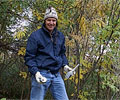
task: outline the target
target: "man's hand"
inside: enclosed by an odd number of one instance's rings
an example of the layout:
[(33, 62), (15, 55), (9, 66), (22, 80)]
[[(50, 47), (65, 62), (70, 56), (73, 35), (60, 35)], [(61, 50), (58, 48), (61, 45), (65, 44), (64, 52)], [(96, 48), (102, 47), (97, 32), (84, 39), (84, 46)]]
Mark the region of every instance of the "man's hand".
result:
[(39, 73), (41, 72), (36, 72), (35, 77), (38, 83), (44, 83), (48, 80)]
[(67, 65), (64, 66), (64, 71), (67, 72), (72, 70), (72, 68), (71, 68)]
[(71, 68), (67, 65), (64, 66), (64, 71), (67, 72), (65, 76), (66, 79), (70, 78), (72, 76), (76, 73), (75, 70), (79, 65), (75, 66), (77, 67), (73, 69)]

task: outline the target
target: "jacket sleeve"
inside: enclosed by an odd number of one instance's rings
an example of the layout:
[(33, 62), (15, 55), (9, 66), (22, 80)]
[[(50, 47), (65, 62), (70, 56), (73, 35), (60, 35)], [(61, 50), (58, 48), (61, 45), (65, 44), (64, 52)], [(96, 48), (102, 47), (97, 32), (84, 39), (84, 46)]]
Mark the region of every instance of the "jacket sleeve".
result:
[(31, 34), (29, 38), (28, 39), (26, 49), (26, 53), (24, 58), (25, 62), (25, 63), (28, 67), (29, 72), (33, 75), (35, 75), (35, 74), (38, 70), (36, 60), (35, 56), (36, 58), (37, 48), (37, 42), (34, 36), (34, 34)]
[(65, 67), (63, 66), (68, 65), (68, 61), (65, 53), (66, 53), (65, 40), (65, 39), (64, 37), (61, 49), (61, 54), (63, 61), (63, 62), (62, 66)]

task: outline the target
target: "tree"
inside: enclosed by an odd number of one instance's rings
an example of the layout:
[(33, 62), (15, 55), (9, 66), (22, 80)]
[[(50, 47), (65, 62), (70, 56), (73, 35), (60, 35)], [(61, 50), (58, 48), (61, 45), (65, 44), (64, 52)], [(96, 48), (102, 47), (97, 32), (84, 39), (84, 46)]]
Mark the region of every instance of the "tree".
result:
[(24, 43), (24, 39), (21, 37), (23, 34), (16, 35), (16, 37), (20, 37), (21, 39), (21, 40), (14, 38), (15, 32), (16, 34), (19, 28), (20, 31), (19, 25), (21, 20), (28, 16), (25, 13), (26, 9), (28, 5), (28, 2), (26, 1), (11, 0), (7, 1), (5, 0), (3, 1), (4, 0), (0, 1), (0, 98), (4, 96), (4, 97), (11, 98), (16, 98), (17, 95), (20, 98), (21, 91), (23, 90), (20, 88), (24, 86), (22, 82), (25, 81), (19, 76), (20, 70), (26, 70), (26, 69), (22, 67), (24, 66), (23, 57), (22, 59), (19, 55), (18, 57), (18, 51), (21, 47), (21, 46), (25, 45)]
[[(27, 71), (27, 67), (24, 66), (24, 62), (23, 58), (25, 51), (26, 42), (30, 34), (34, 31), (38, 29), (42, 26), (44, 14), (45, 9), (49, 6), (53, 6), (57, 10), (58, 14), (58, 18), (59, 30), (63, 32), (66, 38), (67, 56), (69, 61), (69, 65), (72, 67), (76, 66), (79, 62), (80, 66), (76, 71), (76, 75), (68, 80), (64, 79), (66, 84), (66, 88), (70, 99), (91, 100), (101, 99), (110, 100), (115, 100), (119, 99), (119, 92), (120, 94), (119, 85), (120, 85), (119, 81), (120, 61), (119, 63), (120, 57), (120, 5), (120, 0), (39, 0), (15, 1), (10, 0), (8, 1), (0, 1), (0, 13), (2, 13), (0, 16), (0, 31), (1, 36), (0, 39), (0, 70), (0, 89), (1, 87), (0, 94), (1, 94), (7, 98), (13, 97), (14, 98), (29, 98), (29, 91), (28, 93), (30, 87), (29, 83), (29, 79)], [(26, 26), (21, 26), (21, 20), (27, 22)], [(51, 94), (47, 93), (46, 99), (52, 99)], [(20, 88), (18, 91), (14, 87)], [(12, 81), (11, 79), (14, 75), (14, 79)], [(10, 91), (11, 88), (14, 88), (13, 91)], [(11, 84), (16, 84), (12, 87)], [(14, 91), (18, 92), (14, 94)], [(9, 76), (9, 79), (6, 78)]]

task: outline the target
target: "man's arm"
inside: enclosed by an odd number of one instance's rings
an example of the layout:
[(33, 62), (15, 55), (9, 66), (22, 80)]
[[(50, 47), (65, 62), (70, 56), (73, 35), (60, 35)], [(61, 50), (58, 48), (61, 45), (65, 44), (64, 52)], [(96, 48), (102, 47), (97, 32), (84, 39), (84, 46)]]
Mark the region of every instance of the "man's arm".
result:
[(34, 75), (35, 75), (35, 74), (38, 70), (36, 61), (36, 57), (35, 59), (37, 52), (37, 42), (33, 34), (32, 33), (28, 39), (27, 43), (26, 52), (24, 59), (25, 59), (25, 63), (28, 67), (29, 72)]
[(65, 53), (66, 53), (65, 40), (65, 39), (64, 37), (61, 49), (61, 54), (63, 61), (63, 65), (61, 66), (65, 67), (63, 66), (68, 65), (68, 61)]

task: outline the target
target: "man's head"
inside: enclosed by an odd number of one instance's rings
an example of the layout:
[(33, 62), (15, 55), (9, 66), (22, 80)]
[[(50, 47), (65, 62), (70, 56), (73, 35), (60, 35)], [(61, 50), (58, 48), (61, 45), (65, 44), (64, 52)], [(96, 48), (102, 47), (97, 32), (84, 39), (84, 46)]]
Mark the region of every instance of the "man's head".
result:
[(44, 17), (45, 25), (49, 32), (52, 32), (53, 30), (56, 26), (58, 18), (57, 13), (53, 7), (50, 7), (46, 9), (45, 16)]

